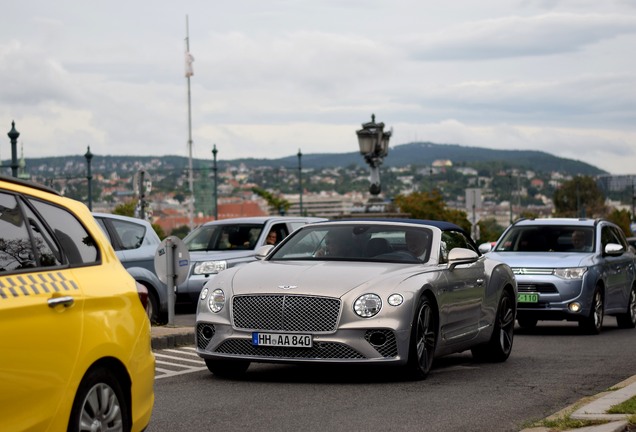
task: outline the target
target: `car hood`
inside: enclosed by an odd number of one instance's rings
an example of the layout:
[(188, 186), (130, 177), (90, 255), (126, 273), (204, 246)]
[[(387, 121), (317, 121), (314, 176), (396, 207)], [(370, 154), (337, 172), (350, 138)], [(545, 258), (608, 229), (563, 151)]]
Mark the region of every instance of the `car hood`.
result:
[(321, 261), (312, 263), (299, 261), (281, 262), (260, 261), (237, 267), (232, 282), (234, 295), (247, 294), (281, 293), (320, 295), (334, 297), (339, 297), (351, 290), (365, 285), (370, 288), (383, 289), (391, 289), (404, 279), (417, 273), (434, 271), (434, 268), (422, 265), (416, 266), (407, 264), (401, 265), (372, 262), (374, 263)]
[(558, 268), (587, 266), (593, 264), (594, 258), (594, 253), (577, 253), (555, 252), (489, 252), (488, 257), (495, 260), (503, 262), (514, 268), (518, 267), (535, 268)]
[(217, 251), (190, 251), (189, 253), (191, 262), (197, 262), (213, 260), (230, 260), (237, 259), (254, 256), (256, 254), (255, 250), (244, 250), (239, 250)]

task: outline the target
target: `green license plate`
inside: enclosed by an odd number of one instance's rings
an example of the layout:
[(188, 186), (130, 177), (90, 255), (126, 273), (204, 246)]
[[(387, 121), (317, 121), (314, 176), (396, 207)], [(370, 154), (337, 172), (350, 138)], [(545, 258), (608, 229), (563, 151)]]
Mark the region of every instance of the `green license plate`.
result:
[(537, 293), (519, 293), (518, 296), (518, 302), (523, 303), (537, 303), (539, 300), (539, 294)]

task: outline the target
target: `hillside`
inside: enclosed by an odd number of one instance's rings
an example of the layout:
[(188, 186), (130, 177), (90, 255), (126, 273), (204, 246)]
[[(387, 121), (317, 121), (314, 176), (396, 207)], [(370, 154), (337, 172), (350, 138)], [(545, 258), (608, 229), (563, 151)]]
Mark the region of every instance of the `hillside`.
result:
[[(507, 168), (527, 169), (545, 173), (558, 172), (568, 175), (592, 175), (607, 174), (603, 170), (583, 162), (557, 157), (545, 152), (522, 150), (498, 150), (449, 144), (436, 144), (428, 142), (416, 142), (390, 147), (388, 156), (384, 161), (384, 167), (413, 165), (418, 166), (430, 166), (435, 160), (450, 160), (456, 166), (471, 166), (478, 167), (498, 165)], [(171, 155), (165, 156), (103, 156), (96, 154), (93, 159), (92, 166), (94, 173), (118, 170), (127, 171), (144, 166), (152, 160), (161, 160), (161, 166), (176, 170), (184, 169), (188, 166), (187, 157)], [(364, 161), (358, 151), (345, 153), (309, 153), (302, 156), (302, 168), (316, 168), (344, 167), (352, 165), (365, 166)], [(30, 158), (26, 160), (27, 170), (33, 173), (46, 167), (46, 171), (59, 172), (69, 165), (81, 166), (86, 162), (82, 155)], [(243, 163), (248, 167), (265, 166), (295, 168), (299, 165), (296, 154), (288, 157), (273, 159), (253, 159), (217, 160), (220, 169), (227, 165), (236, 165)], [(195, 159), (192, 164), (196, 168), (210, 168), (212, 161), (208, 159)], [(6, 160), (3, 165), (8, 166), (10, 161)]]

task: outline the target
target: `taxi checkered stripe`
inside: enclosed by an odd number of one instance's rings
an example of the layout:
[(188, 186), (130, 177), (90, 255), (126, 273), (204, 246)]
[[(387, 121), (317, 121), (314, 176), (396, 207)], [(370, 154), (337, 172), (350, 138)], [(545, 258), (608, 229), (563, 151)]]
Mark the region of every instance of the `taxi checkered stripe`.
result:
[(79, 289), (77, 285), (73, 280), (67, 279), (62, 272), (50, 272), (33, 275), (18, 275), (14, 276), (0, 277), (0, 299), (5, 299), (13, 297), (36, 295), (43, 293), (65, 292)]

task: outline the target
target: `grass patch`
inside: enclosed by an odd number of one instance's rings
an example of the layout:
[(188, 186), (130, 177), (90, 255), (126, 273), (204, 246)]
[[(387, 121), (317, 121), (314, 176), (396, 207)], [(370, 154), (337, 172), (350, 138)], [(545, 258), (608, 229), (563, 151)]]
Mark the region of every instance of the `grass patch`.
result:
[(613, 414), (632, 414), (632, 418), (636, 412), (636, 396), (635, 396), (619, 404), (612, 406), (608, 411), (608, 413)]
[(539, 422), (539, 426), (542, 426), (548, 428), (553, 431), (559, 431), (579, 428), (591, 426), (600, 425), (608, 422), (605, 420), (589, 420), (573, 419), (569, 417), (562, 417), (555, 419), (547, 419)]

